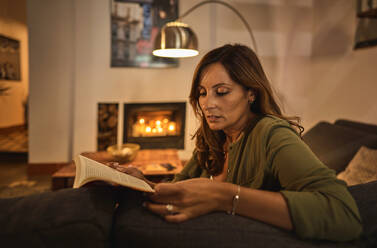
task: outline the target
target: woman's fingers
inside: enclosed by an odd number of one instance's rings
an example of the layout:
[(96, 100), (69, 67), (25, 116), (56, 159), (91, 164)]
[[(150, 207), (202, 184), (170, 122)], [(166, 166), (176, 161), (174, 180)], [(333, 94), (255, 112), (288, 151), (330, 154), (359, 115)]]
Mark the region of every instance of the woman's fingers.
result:
[(138, 174), (139, 172), (141, 173), (137, 168), (133, 167), (126, 167), (120, 166), (119, 170), (122, 172), (132, 175), (134, 174)]
[(154, 194), (150, 196), (150, 199), (155, 202), (162, 203), (175, 203), (180, 201), (181, 200), (182, 190), (180, 187), (175, 184), (169, 183), (160, 183), (156, 185), (155, 184), (154, 190), (155, 188), (155, 192)]
[(157, 194), (162, 195), (167, 195), (176, 194), (182, 191), (182, 188), (178, 185), (180, 184), (174, 183), (160, 183), (156, 185), (156, 189), (155, 189)]
[(185, 221), (189, 219), (187, 215), (184, 213), (178, 213), (180, 214), (171, 215), (167, 215), (166, 214), (165, 219), (169, 222), (177, 223)]
[(108, 162), (105, 164), (112, 168), (116, 169), (117, 166), (119, 166), (119, 163), (117, 162)]
[(124, 168), (127, 168), (118, 164), (120, 163), (116, 162), (107, 162), (106, 165), (109, 166), (109, 167), (117, 170), (123, 172)]
[(114, 162), (108, 162), (107, 164), (108, 166), (121, 172), (124, 173), (134, 176), (141, 179), (144, 179), (144, 175), (143, 174), (140, 170), (135, 167), (131, 166), (133, 165), (124, 166), (118, 164), (120, 163)]
[(149, 210), (155, 213), (164, 217), (167, 221), (177, 223), (185, 221), (189, 219), (189, 216), (184, 212), (179, 212), (180, 208), (178, 206), (171, 204), (159, 204), (147, 203), (146, 206)]
[(146, 207), (151, 211), (162, 216), (170, 215), (179, 213), (179, 211), (178, 207), (172, 204), (162, 204), (146, 203)]

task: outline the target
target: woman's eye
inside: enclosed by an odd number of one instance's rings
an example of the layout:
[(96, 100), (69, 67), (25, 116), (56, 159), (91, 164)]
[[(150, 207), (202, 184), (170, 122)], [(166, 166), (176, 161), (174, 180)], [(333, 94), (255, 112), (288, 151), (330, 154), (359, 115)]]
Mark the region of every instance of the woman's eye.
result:
[(205, 96), (206, 94), (207, 93), (203, 90), (201, 91), (199, 91), (199, 96)]
[(216, 92), (217, 95), (219, 96), (223, 96), (229, 93), (230, 92), (226, 89), (218, 89)]

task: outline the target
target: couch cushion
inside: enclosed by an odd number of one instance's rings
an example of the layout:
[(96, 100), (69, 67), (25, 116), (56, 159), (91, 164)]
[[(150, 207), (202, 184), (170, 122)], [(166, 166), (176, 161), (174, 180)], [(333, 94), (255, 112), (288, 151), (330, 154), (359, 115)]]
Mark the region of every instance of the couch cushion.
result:
[(363, 224), (364, 237), (369, 245), (365, 247), (377, 247), (377, 180), (369, 183), (356, 185), (349, 187), (349, 191), (353, 196), (358, 206)]
[(298, 239), (294, 234), (266, 224), (245, 217), (229, 215), (225, 213), (213, 213), (203, 216), (181, 223), (169, 223), (160, 217), (153, 214), (147, 210), (142, 208), (143, 197), (139, 192), (125, 191), (117, 211), (114, 220), (114, 247), (152, 247), (156, 248), (161, 247), (242, 247), (264, 248), (271, 247), (289, 248), (294, 247), (308, 248), (317, 247), (358, 247), (356, 242), (343, 243), (339, 243), (324, 241), (306, 241)]
[(115, 203), (116, 195), (110, 186), (102, 186), (100, 187), (87, 187), (76, 189), (67, 189), (59, 191), (39, 194), (18, 198), (0, 199), (0, 241), (1, 247), (79, 247), (110, 247), (109, 240)]
[(335, 170), (338, 173), (344, 170), (345, 168), (361, 146), (365, 146), (371, 148), (377, 148), (377, 135), (364, 132), (347, 127), (332, 124), (325, 122), (320, 122), (303, 135), (303, 139), (322, 162), (330, 168)]

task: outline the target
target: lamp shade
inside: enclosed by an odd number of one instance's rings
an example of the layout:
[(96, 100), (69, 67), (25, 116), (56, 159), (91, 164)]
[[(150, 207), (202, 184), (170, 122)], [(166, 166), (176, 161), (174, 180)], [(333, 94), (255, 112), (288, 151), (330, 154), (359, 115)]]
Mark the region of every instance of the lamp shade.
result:
[(188, 25), (181, 22), (174, 21), (176, 22), (170, 22), (164, 25), (155, 40), (153, 55), (163, 57), (188, 57), (195, 56), (199, 54), (198, 49), (198, 41), (196, 36), (192, 29)]

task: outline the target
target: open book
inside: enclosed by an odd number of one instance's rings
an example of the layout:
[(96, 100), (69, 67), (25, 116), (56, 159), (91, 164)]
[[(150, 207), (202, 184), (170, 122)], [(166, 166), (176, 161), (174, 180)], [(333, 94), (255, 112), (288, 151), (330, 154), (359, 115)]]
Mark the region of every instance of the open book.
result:
[(76, 174), (73, 187), (78, 188), (89, 182), (96, 181), (104, 181), (117, 184), (137, 190), (141, 191), (150, 192), (155, 192), (145, 181), (130, 175), (121, 172), (108, 166), (88, 158), (81, 155), (79, 155), (74, 159), (76, 167)]

